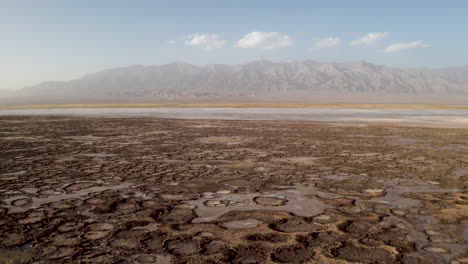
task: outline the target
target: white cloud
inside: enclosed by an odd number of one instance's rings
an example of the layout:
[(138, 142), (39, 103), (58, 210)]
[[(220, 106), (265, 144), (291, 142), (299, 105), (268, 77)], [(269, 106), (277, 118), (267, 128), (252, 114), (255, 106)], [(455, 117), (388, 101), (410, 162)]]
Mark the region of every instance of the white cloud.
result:
[(176, 40), (169, 40), (168, 39), (167, 44), (172, 45), (176, 44), (177, 43)]
[(268, 50), (285, 47), (292, 46), (293, 42), (291, 38), (286, 35), (282, 35), (277, 32), (252, 32), (247, 34), (242, 38), (238, 41), (235, 47), (242, 48), (260, 48)]
[(218, 35), (214, 34), (210, 35), (196, 34), (192, 34), (187, 36), (185, 42), (183, 42), (187, 45), (196, 46), (200, 46), (204, 47), (205, 50), (209, 50), (222, 48), (227, 42), (228, 41), (220, 39)]
[(350, 43), (350, 45), (365, 45), (367, 46), (372, 45), (378, 41), (388, 37), (389, 33), (387, 32), (378, 32), (374, 33), (369, 33), (359, 38), (360, 39), (352, 40)]
[(341, 42), (340, 38), (336, 37), (330, 37), (326, 38), (322, 38), (318, 40), (315, 42), (313, 47), (317, 49), (330, 48), (337, 47), (339, 46)]
[(388, 53), (391, 53), (403, 51), (413, 49), (417, 49), (430, 47), (430, 46), (419, 40), (420, 41), (416, 41), (404, 43), (397, 43), (390, 45), (387, 47), (386, 47), (384, 51)]

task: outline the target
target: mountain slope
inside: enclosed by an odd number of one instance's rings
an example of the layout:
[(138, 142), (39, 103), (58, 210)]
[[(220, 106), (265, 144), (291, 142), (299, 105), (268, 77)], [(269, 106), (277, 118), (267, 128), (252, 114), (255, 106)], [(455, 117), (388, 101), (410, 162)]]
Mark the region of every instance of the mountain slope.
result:
[(174, 100), (183, 99), (188, 100), (206, 98), (240, 98), (244, 97), (255, 98), (277, 97), (284, 98), (317, 94), (353, 94), (388, 95), (468, 95), (468, 67), (437, 69), (398, 69), (370, 64), (366, 62), (344, 63), (321, 63), (313, 61), (301, 61), (275, 62), (260, 60), (241, 65), (210, 65), (202, 67), (180, 62), (157, 66), (133, 66), (107, 70), (85, 76), (79, 79), (65, 82), (48, 82), (25, 88), (16, 94), (20, 97), (53, 100), (66, 100), (72, 98), (78, 100), (106, 100), (132, 98), (140, 98), (160, 100)]

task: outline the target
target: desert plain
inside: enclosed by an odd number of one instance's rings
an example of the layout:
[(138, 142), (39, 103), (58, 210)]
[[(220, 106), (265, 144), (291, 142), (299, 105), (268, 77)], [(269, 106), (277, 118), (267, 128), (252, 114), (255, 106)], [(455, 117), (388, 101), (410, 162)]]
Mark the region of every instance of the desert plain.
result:
[(442, 263), (459, 264), (468, 263), (468, 129), (462, 128), (403, 126), (386, 123), (337, 123), (277, 120), (249, 120), (179, 119), (144, 117), (24, 116), (0, 116), (0, 263), (335, 263)]

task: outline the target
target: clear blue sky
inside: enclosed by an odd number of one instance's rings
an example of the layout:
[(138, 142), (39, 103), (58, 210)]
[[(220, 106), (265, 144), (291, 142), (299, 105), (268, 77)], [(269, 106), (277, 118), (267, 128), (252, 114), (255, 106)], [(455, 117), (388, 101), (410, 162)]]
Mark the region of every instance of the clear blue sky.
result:
[(183, 61), (196, 64), (225, 63), (243, 63), (260, 58), (279, 60), (356, 61), (361, 60), (398, 67), (439, 67), (468, 65), (468, 1), (459, 0), (443, 1), (369, 1), (329, 1), (233, 0), (139, 1), (125, 0), (0, 0), (0, 89), (16, 89), (47, 80), (64, 80), (77, 78), (84, 74), (108, 68), (139, 64), (147, 65)]

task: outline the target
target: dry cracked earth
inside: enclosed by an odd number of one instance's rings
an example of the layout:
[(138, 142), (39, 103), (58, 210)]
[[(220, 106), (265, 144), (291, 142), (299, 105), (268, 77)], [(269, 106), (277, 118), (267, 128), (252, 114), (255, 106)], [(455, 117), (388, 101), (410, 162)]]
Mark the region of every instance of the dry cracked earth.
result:
[(0, 263), (337, 263), (444, 263), (457, 264), (468, 263), (468, 129), (425, 128), (372, 125), (348, 125), (298, 122), (266, 121), (182, 120), (139, 118), (0, 117)]

